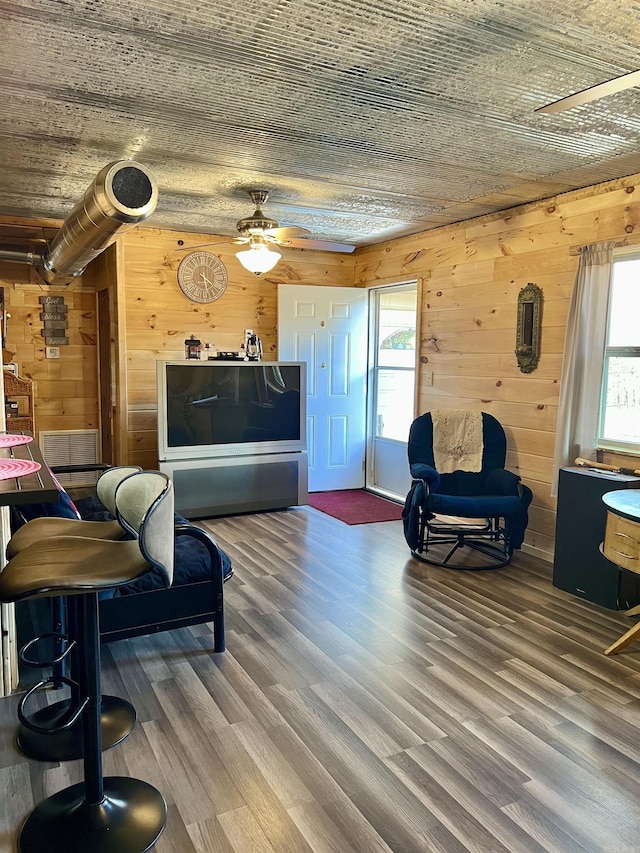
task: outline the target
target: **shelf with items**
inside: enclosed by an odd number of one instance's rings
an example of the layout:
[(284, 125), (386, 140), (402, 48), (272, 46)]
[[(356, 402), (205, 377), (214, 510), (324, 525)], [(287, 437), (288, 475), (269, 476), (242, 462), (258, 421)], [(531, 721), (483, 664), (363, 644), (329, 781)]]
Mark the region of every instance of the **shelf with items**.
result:
[[(34, 389), (32, 380), (17, 376), (11, 371), (3, 370), (7, 432), (27, 432), (34, 435), (35, 426), (34, 409)], [(14, 415), (11, 410), (11, 404), (15, 404)]]

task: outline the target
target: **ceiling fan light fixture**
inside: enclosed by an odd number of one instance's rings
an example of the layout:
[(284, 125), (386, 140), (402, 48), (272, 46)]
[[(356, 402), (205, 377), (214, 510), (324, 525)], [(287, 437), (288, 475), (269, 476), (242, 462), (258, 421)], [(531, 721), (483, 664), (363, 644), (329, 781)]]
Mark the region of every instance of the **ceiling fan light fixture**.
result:
[(245, 250), (240, 251), (236, 253), (236, 257), (245, 269), (259, 276), (269, 271), (275, 266), (282, 256), (279, 252), (271, 250), (264, 243), (258, 243)]

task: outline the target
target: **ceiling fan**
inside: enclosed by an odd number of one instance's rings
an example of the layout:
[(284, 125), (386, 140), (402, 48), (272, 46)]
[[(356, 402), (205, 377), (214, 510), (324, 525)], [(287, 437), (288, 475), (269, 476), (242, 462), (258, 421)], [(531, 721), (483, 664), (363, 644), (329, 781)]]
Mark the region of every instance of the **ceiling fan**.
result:
[(268, 200), (268, 191), (263, 189), (249, 190), (249, 195), (256, 209), (253, 214), (238, 221), (236, 227), (241, 236), (233, 240), (238, 243), (249, 242), (255, 237), (259, 237), (270, 243), (283, 246), (349, 253), (354, 251), (355, 246), (348, 244), (313, 239), (303, 236), (310, 233), (307, 229), (296, 226), (280, 227), (278, 222), (265, 215), (261, 208)]
[[(255, 207), (254, 213), (239, 220), (235, 225), (240, 235), (231, 239), (232, 243), (248, 245), (248, 249), (237, 253), (237, 257), (245, 267), (259, 275), (274, 266), (281, 256), (272, 246), (350, 253), (355, 249), (355, 245), (321, 240), (303, 236), (310, 233), (307, 229), (296, 226), (280, 227), (277, 221), (269, 217), (262, 209), (268, 198), (268, 191), (264, 189), (251, 189), (248, 193)], [(208, 243), (184, 247), (183, 251), (197, 249), (216, 244)], [(262, 261), (259, 266), (259, 272), (254, 267), (259, 257)], [(265, 268), (265, 262), (272, 262), (270, 267)]]
[(613, 79), (593, 86), (560, 99), (534, 110), (535, 113), (545, 113), (552, 114), (564, 111), (624, 90), (636, 86), (640, 85), (640, 69), (620, 76)]

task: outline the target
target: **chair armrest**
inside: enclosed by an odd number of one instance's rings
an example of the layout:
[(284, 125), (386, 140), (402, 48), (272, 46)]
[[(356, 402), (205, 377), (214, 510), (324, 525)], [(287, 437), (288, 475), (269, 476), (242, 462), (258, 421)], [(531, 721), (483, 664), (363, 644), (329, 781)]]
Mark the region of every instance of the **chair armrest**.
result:
[(434, 468), (424, 463), (414, 463), (410, 465), (410, 471), (412, 478), (424, 481), (429, 487), (429, 491), (436, 491), (440, 483), (440, 476)]
[(505, 496), (518, 496), (518, 484), (521, 478), (513, 473), (505, 469), (494, 469), (489, 471), (485, 479), (484, 485), (486, 493)]
[(223, 562), (221, 557), (220, 550), (213, 536), (203, 529), (191, 524), (176, 524), (174, 530), (176, 538), (182, 536), (188, 536), (195, 539), (204, 545), (209, 554), (212, 573), (214, 573), (221, 578), (222, 582), (226, 582), (234, 573), (232, 565), (225, 574), (223, 567)]

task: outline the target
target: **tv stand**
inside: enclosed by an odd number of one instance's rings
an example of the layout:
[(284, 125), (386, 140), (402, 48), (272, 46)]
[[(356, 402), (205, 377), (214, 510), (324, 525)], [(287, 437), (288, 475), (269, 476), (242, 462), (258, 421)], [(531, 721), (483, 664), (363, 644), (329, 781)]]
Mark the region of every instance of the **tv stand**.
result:
[(248, 512), (274, 510), (308, 503), (308, 465), (307, 454), (303, 452), (247, 455), (160, 462), (160, 470), (170, 476), (174, 485), (176, 511), (189, 519), (204, 518)]

